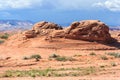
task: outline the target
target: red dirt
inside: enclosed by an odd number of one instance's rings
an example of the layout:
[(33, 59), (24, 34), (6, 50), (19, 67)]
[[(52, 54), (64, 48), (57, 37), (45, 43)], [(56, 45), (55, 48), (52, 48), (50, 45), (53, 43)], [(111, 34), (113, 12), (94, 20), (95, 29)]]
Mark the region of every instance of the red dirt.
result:
[[(105, 53), (112, 52), (120, 52), (120, 49), (115, 45), (111, 45), (111, 46), (95, 42), (90, 42), (77, 40), (63, 39), (53, 39), (52, 42), (46, 41), (45, 41), (43, 36), (42, 38), (38, 37), (33, 39), (23, 40), (19, 40), (14, 38), (17, 36), (11, 38), (14, 40), (9, 40), (5, 42), (5, 44), (0, 45), (0, 73), (2, 73), (6, 71), (7, 70), (24, 70), (35, 69), (39, 69), (54, 68), (69, 68), (86, 67), (93, 66), (98, 67), (103, 65), (107, 66), (105, 71), (98, 72), (97, 75), (92, 75), (76, 77), (39, 77), (35, 78), (35, 79), (30, 77), (16, 78), (0, 78), (0, 80), (19, 80), (17, 79), (24, 80), (119, 80), (120, 78), (120, 63), (119, 58), (114, 58), (105, 54)], [(66, 56), (70, 57), (76, 55), (83, 55), (74, 57), (76, 60), (77, 61), (72, 61), (62, 62), (54, 60), (51, 61), (48, 59), (49, 55), (54, 54), (54, 53), (62, 56)], [(23, 60), (23, 57), (32, 55), (34, 54), (38, 54), (42, 56), (42, 58), (40, 61), (36, 62), (32, 59), (33, 60)], [(102, 55), (106, 55), (108, 58), (108, 60), (103, 60), (99, 57)], [(111, 33), (113, 37), (118, 37), (114, 34), (118, 34), (117, 30), (116, 32), (111, 32)], [(118, 65), (114, 67), (112, 66), (111, 66), (111, 62), (114, 62)], [(93, 52), (96, 54), (98, 55), (94, 56), (88, 55), (92, 52)]]

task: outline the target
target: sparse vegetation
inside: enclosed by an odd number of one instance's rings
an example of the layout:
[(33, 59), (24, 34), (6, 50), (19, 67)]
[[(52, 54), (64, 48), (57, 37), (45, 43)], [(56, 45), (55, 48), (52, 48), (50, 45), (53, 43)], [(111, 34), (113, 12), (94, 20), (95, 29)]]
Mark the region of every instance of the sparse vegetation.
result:
[(55, 58), (59, 57), (59, 55), (53, 54), (48, 57), (50, 58)]
[(5, 33), (4, 34), (0, 34), (0, 44), (4, 43), (6, 38), (7, 40), (9, 36), (9, 34)]
[(54, 54), (53, 54), (49, 56), (49, 60), (53, 58), (58, 61), (73, 61), (76, 60), (71, 57), (62, 56)]
[[(93, 74), (97, 72), (98, 71), (100, 70), (94, 67), (81, 68), (77, 67), (79, 68), (67, 68), (53, 69), (49, 68), (44, 70), (27, 70), (29, 71), (25, 70), (23, 71), (15, 70), (17, 71), (11, 70), (4, 72), (6, 73), (0, 74), (0, 77), (37, 77), (41, 76), (50, 77), (50, 76), (57, 77), (72, 76), (81, 76)], [(61, 72), (62, 70), (62, 74)]]
[(4, 43), (4, 40), (0, 40), (0, 44)]
[(103, 55), (101, 57), (102, 60), (108, 60), (107, 56)]
[(60, 61), (72, 61), (76, 60), (71, 57), (59, 56), (60, 57), (56, 57), (55, 60)]
[(29, 57), (24, 56), (23, 59), (24, 60), (35, 59), (37, 61), (39, 61), (41, 58), (42, 57), (38, 54), (34, 54), (36, 55), (32, 55)]
[(55, 59), (55, 60), (60, 61), (67, 61), (67, 58), (64, 56), (60, 56), (56, 58)]
[(25, 56), (24, 58), (23, 56), (23, 60), (27, 60), (31, 58)]
[(117, 66), (117, 65), (114, 61), (113, 63), (112, 61), (111, 66)]
[(4, 33), (3, 35), (0, 35), (0, 38), (3, 39), (8, 39), (9, 35), (8, 33)]
[(105, 68), (105, 65), (101, 65), (100, 68)]
[(92, 52), (88, 55), (92, 55), (92, 56), (97, 54), (93, 53), (95, 52)]
[(36, 59), (36, 61), (40, 61), (38, 60), (42, 58), (41, 57), (39, 54), (34, 54), (36, 55), (32, 55), (31, 54), (30, 59)]
[(76, 54), (72, 56), (75, 57), (79, 57), (83, 55)]
[(110, 52), (105, 54), (108, 54), (106, 55), (114, 56), (116, 58), (120, 58), (120, 53)]

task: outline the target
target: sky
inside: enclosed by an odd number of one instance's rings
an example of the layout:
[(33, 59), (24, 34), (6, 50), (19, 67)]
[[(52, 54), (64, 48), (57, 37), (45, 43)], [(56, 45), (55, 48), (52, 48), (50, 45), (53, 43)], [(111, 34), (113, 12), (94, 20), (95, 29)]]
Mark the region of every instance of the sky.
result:
[(100, 20), (111, 26), (116, 26), (120, 25), (120, 0), (0, 0), (0, 19), (3, 20), (29, 20), (35, 22), (44, 21), (48, 21), (57, 23), (63, 25), (71, 23), (74, 21), (87, 20), (91, 20), (95, 19)]

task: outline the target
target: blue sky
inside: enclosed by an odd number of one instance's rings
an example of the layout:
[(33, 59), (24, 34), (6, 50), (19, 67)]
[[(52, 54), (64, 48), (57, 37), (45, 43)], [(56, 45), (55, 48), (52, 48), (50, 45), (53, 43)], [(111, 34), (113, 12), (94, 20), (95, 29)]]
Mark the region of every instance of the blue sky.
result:
[(54, 22), (60, 24), (65, 24), (70, 23), (74, 21), (77, 21), (89, 19), (97, 19), (102, 21), (109, 25), (114, 25), (112, 26), (120, 25), (120, 0), (0, 0), (0, 19), (7, 19), (24, 20), (30, 20), (35, 22), (42, 21), (42, 20), (47, 21)]

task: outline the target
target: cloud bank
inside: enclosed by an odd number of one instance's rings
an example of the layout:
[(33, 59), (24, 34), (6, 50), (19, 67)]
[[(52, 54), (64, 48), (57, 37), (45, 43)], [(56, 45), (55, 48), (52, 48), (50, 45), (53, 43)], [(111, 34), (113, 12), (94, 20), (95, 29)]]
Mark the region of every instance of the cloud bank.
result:
[[(84, 0), (0, 0), (0, 10), (13, 9), (19, 9), (34, 8), (40, 8), (47, 9), (51, 8), (56, 9), (62, 9), (65, 10), (63, 9), (68, 10), (77, 10), (81, 9), (90, 8), (93, 2), (94, 3), (98, 1), (99, 0), (90, 0), (92, 1)], [(104, 0), (100, 0), (102, 1)]]
[(93, 5), (94, 7), (94, 9), (98, 7), (103, 8), (110, 9), (108, 10), (115, 11), (120, 11), (120, 0), (90, 0), (92, 1), (84, 0), (0, 0), (0, 10), (4, 10), (17, 9), (24, 9), (29, 8), (44, 9), (56, 9), (60, 10), (58, 9), (65, 10), (73, 10), (88, 9), (93, 9)]
[[(98, 0), (90, 0), (92, 1), (84, 0), (44, 0), (43, 2), (47, 4), (48, 6), (48, 4), (52, 6), (53, 8), (57, 9), (70, 10), (77, 10), (84, 9), (88, 9), (92, 8), (92, 4), (98, 2)], [(100, 0), (103, 1), (105, 0)], [(44, 5), (43, 4), (43, 6), (44, 6)]]
[(94, 5), (94, 6), (106, 8), (110, 10), (111, 11), (120, 11), (120, 0), (108, 0), (104, 2), (98, 2), (92, 5)]
[[(19, 9), (26, 8), (30, 8), (36, 5), (37, 3), (42, 3), (43, 0), (0, 0), (0, 10), (11, 9)], [(42, 4), (38, 4), (40, 5)]]

